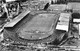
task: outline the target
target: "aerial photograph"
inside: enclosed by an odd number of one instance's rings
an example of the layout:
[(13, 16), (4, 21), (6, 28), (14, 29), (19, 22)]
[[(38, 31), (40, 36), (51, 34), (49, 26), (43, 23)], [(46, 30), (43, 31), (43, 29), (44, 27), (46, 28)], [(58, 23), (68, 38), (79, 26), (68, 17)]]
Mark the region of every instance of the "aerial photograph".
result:
[(0, 0), (0, 51), (80, 51), (80, 0)]

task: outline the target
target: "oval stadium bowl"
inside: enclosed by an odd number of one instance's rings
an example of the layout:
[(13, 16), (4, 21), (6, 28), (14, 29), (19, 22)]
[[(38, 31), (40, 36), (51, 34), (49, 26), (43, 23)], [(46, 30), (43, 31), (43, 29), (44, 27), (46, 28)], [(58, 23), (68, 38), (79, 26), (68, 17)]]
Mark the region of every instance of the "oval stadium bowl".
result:
[(62, 38), (65, 34), (66, 33), (62, 31), (60, 32), (61, 33), (57, 32), (56, 28), (57, 22), (59, 18), (60, 14), (59, 16), (59, 13), (56, 12), (58, 11), (54, 12), (40, 11), (35, 11), (31, 12), (25, 16), (25, 17), (12, 27), (5, 27), (3, 32), (4, 34), (5, 39), (10, 38), (14, 41), (16, 42), (20, 42), (33, 43), (47, 43), (55, 41), (57, 38), (58, 40), (59, 44), (63, 38)]

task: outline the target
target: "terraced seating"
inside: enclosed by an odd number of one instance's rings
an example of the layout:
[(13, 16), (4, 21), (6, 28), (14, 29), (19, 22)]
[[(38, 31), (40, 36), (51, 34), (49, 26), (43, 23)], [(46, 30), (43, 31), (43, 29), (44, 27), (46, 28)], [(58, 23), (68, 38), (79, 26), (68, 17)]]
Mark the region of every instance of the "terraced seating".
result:
[(30, 11), (26, 10), (28, 11), (24, 11), (19, 15), (10, 22), (5, 25), (4, 27), (12, 27), (25, 17)]
[(61, 13), (60, 15), (59, 22), (57, 24), (56, 29), (61, 30), (63, 30), (68, 31), (69, 25), (69, 23), (70, 13)]

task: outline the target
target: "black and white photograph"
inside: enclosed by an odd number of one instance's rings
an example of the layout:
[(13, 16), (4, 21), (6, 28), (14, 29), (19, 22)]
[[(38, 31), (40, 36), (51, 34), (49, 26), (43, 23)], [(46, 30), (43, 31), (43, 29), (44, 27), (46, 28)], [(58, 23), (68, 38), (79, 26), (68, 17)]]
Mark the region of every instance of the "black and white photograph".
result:
[(80, 51), (80, 0), (0, 0), (0, 51)]

